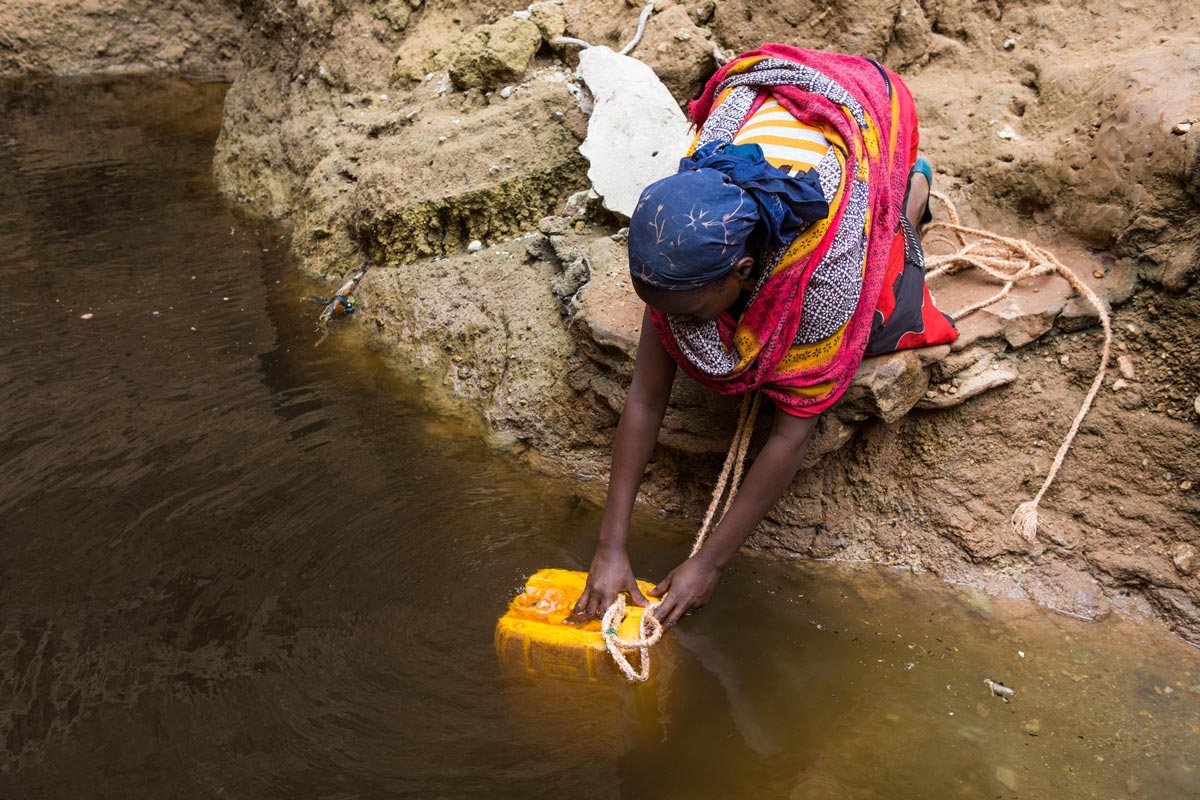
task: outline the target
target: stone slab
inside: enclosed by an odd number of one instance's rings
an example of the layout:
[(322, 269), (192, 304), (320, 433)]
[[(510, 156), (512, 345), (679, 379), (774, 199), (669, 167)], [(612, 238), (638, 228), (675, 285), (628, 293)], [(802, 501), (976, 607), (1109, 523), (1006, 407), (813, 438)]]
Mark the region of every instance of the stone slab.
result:
[(1016, 380), (1018, 375), (1014, 370), (994, 364), (973, 374), (966, 376), (958, 386), (952, 387), (952, 391), (931, 390), (917, 403), (917, 407), (924, 409), (941, 409), (956, 406), (991, 389), (1006, 385)]
[[(1095, 324), (1098, 319), (1096, 312), (1084, 298), (1076, 293), (1065, 279), (1057, 275), (1047, 275), (1018, 284), (1007, 297), (958, 321), (960, 336), (953, 346), (954, 352), (964, 350), (983, 340), (1002, 339), (1012, 348), (1020, 348), (1032, 342), (1056, 325), (1066, 330), (1076, 330)], [(1136, 277), (1128, 264), (1094, 253), (1082, 246), (1068, 242), (1044, 244), (1031, 237), (1037, 243), (1047, 247), (1109, 306), (1127, 301), (1134, 289)], [(995, 294), (1003, 287), (975, 269), (933, 279), (930, 285), (938, 306), (944, 312), (952, 315), (972, 304)]]
[(591, 278), (581, 291), (577, 300), (578, 310), (575, 317), (575, 324), (583, 325), (592, 339), (603, 346), (617, 348), (623, 351), (632, 359), (636, 353), (644, 307), (630, 285), (627, 264), (622, 250), (601, 241), (587, 249), (591, 268)]
[(578, 73), (592, 94), (594, 104), (585, 140), (578, 149), (590, 162), (588, 177), (594, 188), (602, 197), (606, 208), (627, 218), (631, 216), (643, 187), (676, 172), (679, 160), (689, 147), (692, 136), (683, 113), (669, 91), (650, 67), (634, 58), (620, 55), (601, 45), (581, 51)]

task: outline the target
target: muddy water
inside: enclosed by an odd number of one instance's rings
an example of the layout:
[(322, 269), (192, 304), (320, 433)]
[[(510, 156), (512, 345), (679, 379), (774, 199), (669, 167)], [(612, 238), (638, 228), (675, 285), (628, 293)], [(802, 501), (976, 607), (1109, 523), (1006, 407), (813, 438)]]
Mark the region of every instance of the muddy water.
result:
[[(599, 513), (558, 485), (482, 451), (474, 439), (416, 413), (406, 387), (362, 350), (348, 326), (314, 349), (314, 307), (301, 303), (281, 231), (237, 213), (215, 193), (208, 171), (224, 89), (172, 81), (114, 80), (0, 83), (0, 280), (6, 292), (0, 322), (0, 797), (176, 798), (575, 797), (585, 798), (1194, 797), (1200, 792), (1200, 680), (1197, 654), (1156, 629), (1112, 621), (1090, 624), (945, 587), (930, 578), (865, 568), (770, 563), (747, 555), (731, 568), (713, 603), (656, 650), (655, 680), (641, 689), (537, 679), (496, 662), (492, 626), (522, 575), (540, 566), (583, 567), (589, 555)], [(685, 551), (688, 526), (639, 518), (634, 558), (643, 577), (657, 578)], [(1018, 692), (1010, 704), (990, 695), (983, 679), (1003, 681)]]

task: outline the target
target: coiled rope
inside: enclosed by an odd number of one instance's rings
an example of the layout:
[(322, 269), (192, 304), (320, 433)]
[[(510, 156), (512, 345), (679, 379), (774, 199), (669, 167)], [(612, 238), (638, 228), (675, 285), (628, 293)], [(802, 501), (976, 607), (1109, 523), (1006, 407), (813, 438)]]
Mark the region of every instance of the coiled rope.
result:
[[(948, 196), (933, 191), (930, 196), (946, 207), (948, 222), (931, 222), (924, 227), (924, 235), (939, 231), (951, 234), (959, 249), (950, 255), (926, 256), (927, 280), (974, 267), (1003, 286), (993, 297), (968, 306), (951, 315), (956, 320), (1007, 297), (1016, 283), (1041, 275), (1058, 274), (1095, 309), (1104, 332), (1104, 342), (1096, 376), (1040, 488), (1033, 499), (1020, 504), (1015, 510), (1011, 520), (1015, 530), (1028, 541), (1033, 542), (1037, 535), (1039, 503), (1054, 480), (1082, 423), (1101, 387), (1110, 358), (1112, 335), (1110, 315), (1104, 304), (1091, 288), (1047, 250), (1029, 242), (962, 225), (955, 206)], [(948, 236), (936, 237), (949, 242)]]

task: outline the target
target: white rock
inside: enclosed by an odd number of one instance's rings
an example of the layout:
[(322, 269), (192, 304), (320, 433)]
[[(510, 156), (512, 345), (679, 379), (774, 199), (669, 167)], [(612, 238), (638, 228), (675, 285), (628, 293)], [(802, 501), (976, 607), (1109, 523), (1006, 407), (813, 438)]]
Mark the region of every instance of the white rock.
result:
[(998, 131), (997, 135), (1000, 139), (1008, 141), (1017, 139), (1017, 135), (1011, 125), (1006, 124)]
[(1121, 377), (1128, 381), (1133, 381), (1135, 378), (1135, 372), (1132, 360), (1129, 355), (1120, 355), (1117, 360), (1118, 362), (1118, 367)]
[(927, 395), (917, 403), (918, 408), (933, 409), (941, 409), (955, 406), (992, 389), (1012, 383), (1019, 377), (1014, 370), (994, 364), (989, 367), (971, 369), (958, 387), (943, 385), (939, 386), (945, 394), (938, 394), (931, 397)]
[(1113, 391), (1120, 391), (1128, 387), (1128, 382), (1123, 378), (1119, 378), (1114, 381), (1111, 387)]
[(669, 91), (647, 65), (636, 59), (618, 54), (602, 45), (580, 51), (579, 75), (587, 85), (594, 99), (594, 108), (589, 122), (587, 136), (579, 150), (590, 162), (588, 176), (606, 208), (627, 217), (631, 216), (643, 187), (676, 172), (679, 160), (686, 152), (692, 138), (686, 118)]
[(500, 90), (499, 94), (501, 98), (506, 99), (512, 94), (513, 88), (512, 86), (505, 86)]
[(473, 240), (468, 244), (467, 248), (468, 252), (475, 252), (480, 251), (483, 247), (483, 243), (479, 240)]

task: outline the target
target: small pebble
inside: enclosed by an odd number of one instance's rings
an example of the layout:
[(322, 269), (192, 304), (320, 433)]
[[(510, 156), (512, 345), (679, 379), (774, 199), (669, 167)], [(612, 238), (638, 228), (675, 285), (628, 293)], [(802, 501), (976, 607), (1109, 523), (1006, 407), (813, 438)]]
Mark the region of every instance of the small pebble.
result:
[(1065, 366), (1069, 365), (1070, 359), (1068, 354), (1061, 355), (1059, 360), (1061, 365)]
[(93, 318), (94, 314), (90, 312), (80, 315), (80, 319), (85, 320), (89, 320)]
[(1131, 359), (1128, 355), (1120, 355), (1118, 358), (1118, 368), (1122, 378), (1131, 381), (1135, 379), (1135, 373), (1133, 363)]
[(1104, 276), (1104, 272), (1101, 270), (1093, 270), (1093, 277), (1097, 279), (1102, 279)]
[(467, 248), (468, 252), (475, 252), (480, 251), (483, 247), (483, 243), (479, 240), (474, 240), (469, 243)]
[(1017, 135), (1011, 126), (1011, 125), (1006, 124), (998, 131), (997, 135), (1001, 140), (1010, 141), (1017, 139)]
[(1172, 133), (1176, 135), (1183, 135), (1189, 132), (1193, 124), (1189, 122), (1179, 122), (1172, 129)]
[(1010, 51), (1014, 49), (1016, 45), (1016, 38), (1007, 38), (1003, 43), (1003, 49)]
[(501, 98), (506, 99), (510, 96), (513, 90), (513, 86), (506, 86), (500, 90), (499, 94)]
[(1111, 387), (1113, 391), (1120, 391), (1128, 387), (1128, 382), (1123, 378), (1119, 378), (1113, 382), (1112, 387)]

